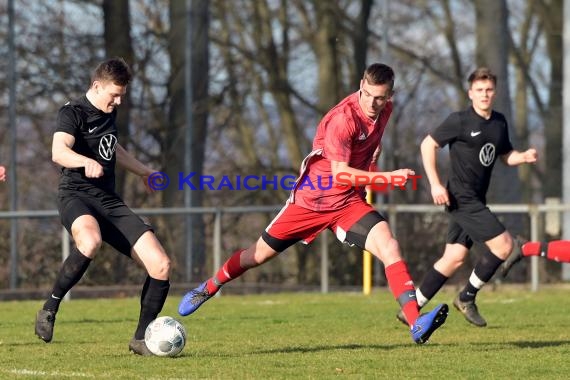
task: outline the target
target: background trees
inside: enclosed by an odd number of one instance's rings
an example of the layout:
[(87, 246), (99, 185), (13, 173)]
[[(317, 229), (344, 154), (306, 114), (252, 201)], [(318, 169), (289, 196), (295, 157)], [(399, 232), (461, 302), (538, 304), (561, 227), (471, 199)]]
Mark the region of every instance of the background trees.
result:
[[(421, 172), (417, 143), (450, 112), (466, 105), (466, 76), (478, 65), (490, 65), (500, 76), (501, 96), (498, 108), (509, 116), (516, 147), (536, 146), (544, 160), (534, 168), (504, 170), (494, 180), (491, 199), (499, 202), (542, 201), (545, 196), (561, 197), (561, 166), (562, 0), (496, 1), (487, 0), (359, 1), (246, 0), (176, 1), (160, 0), (44, 1), (19, 0), (16, 5), (18, 152), (18, 188), (20, 210), (53, 209), (59, 171), (50, 161), (50, 143), (57, 110), (67, 99), (81, 95), (89, 85), (89, 70), (103, 57), (121, 55), (132, 64), (135, 74), (128, 101), (119, 112), (121, 142), (138, 157), (174, 178), (185, 170), (185, 133), (191, 124), (191, 172), (213, 175), (296, 175), (300, 161), (309, 150), (318, 119), (333, 104), (356, 89), (364, 66), (373, 61), (385, 61), (397, 69), (396, 108), (387, 132), (381, 164), (387, 169), (412, 166)], [(210, 252), (211, 216), (193, 218), (192, 256), (187, 260), (185, 239), (187, 218), (176, 216), (152, 218), (175, 263), (174, 281), (194, 281), (211, 271)], [(41, 286), (51, 283), (58, 260), (60, 227), (57, 219), (20, 221), (20, 286)], [(421, 276), (426, 265), (441, 252), (445, 222), (443, 215), (400, 217), (395, 227), (415, 275)], [(310, 284), (317, 282), (317, 248), (296, 246), (276, 262), (250, 274), (243, 281), (272, 281)], [(286, 191), (206, 191), (192, 191), (192, 205), (217, 206), (279, 204), (287, 197)], [(133, 207), (175, 207), (184, 205), (183, 192), (174, 187), (149, 197), (136, 177), (120, 176), (119, 189)], [(231, 215), (224, 217), (224, 247), (227, 253), (255, 238), (273, 215)], [(332, 280), (341, 285), (359, 283), (361, 253), (330, 240)], [(138, 280), (141, 273), (124, 267), (124, 259), (105, 249), (99, 259), (104, 263), (88, 273), (85, 283), (129, 282)], [(378, 202), (430, 203), (429, 194), (423, 182), (419, 192), (392, 192), (378, 197)], [(7, 126), (8, 93), (4, 69), (0, 71), (0, 121)], [(193, 101), (187, 112), (185, 70), (190, 57)], [(0, 157), (8, 166), (8, 144), (7, 129), (0, 129)], [(1, 220), (0, 250), (8, 251), (8, 221)], [(4, 38), (8, 30), (4, 1), (0, 5), (0, 33)], [(0, 191), (0, 205), (8, 206), (8, 191)], [(0, 255), (0, 264), (7, 264), (7, 255)], [(0, 277), (1, 285), (7, 286), (7, 275)], [(189, 58), (187, 35), (192, 38)], [(0, 52), (5, 54), (7, 47), (1, 44)]]

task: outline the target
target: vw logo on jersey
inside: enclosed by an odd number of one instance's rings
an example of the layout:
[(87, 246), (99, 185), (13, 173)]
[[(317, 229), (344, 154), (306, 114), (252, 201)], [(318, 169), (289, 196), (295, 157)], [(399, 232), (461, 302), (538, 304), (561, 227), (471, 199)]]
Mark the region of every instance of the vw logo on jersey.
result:
[(103, 136), (100, 140), (99, 147), (99, 153), (102, 158), (108, 161), (112, 160), (116, 147), (117, 139), (113, 134), (108, 134)]
[(482, 165), (486, 167), (490, 166), (494, 161), (495, 157), (495, 146), (491, 143), (486, 143), (481, 149), (479, 154), (479, 158)]

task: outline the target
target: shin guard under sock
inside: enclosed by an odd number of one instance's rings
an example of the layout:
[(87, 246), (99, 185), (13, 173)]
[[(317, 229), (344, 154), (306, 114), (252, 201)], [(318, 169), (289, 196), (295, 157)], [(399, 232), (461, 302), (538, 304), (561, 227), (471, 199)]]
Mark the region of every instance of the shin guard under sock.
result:
[(437, 293), (446, 282), (448, 278), (432, 267), (426, 274), (421, 284), (416, 292), (417, 297), (417, 301), (420, 308), (429, 302)]
[(73, 247), (69, 255), (63, 263), (61, 268), (58, 274), (53, 288), (49, 298), (44, 304), (43, 309), (57, 312), (60, 304), (63, 298), (72, 287), (80, 280), (90, 264), (92, 260), (83, 254), (75, 247)]
[(248, 268), (241, 268), (240, 261), (241, 255), (244, 251), (243, 249), (235, 251), (232, 255), (222, 266), (215, 275), (207, 281), (206, 288), (209, 295), (214, 295), (222, 286), (224, 284), (238, 277), (245, 272)]
[(396, 300), (399, 302), (403, 313), (411, 326), (414, 324), (419, 315), (419, 308), (417, 303), (414, 285), (405, 262), (402, 260), (385, 267), (385, 272), (389, 287)]
[(487, 250), (483, 252), (483, 253), (478, 263), (476, 264), (467, 284), (459, 296), (460, 301), (465, 302), (469, 302), (474, 301), (477, 293), (493, 276), (496, 271), (504, 261), (495, 255), (491, 251)]
[(170, 285), (169, 280), (159, 280), (147, 276), (141, 294), (139, 322), (134, 336), (136, 340), (144, 339), (145, 330), (149, 323), (156, 319), (163, 307), (168, 294)]

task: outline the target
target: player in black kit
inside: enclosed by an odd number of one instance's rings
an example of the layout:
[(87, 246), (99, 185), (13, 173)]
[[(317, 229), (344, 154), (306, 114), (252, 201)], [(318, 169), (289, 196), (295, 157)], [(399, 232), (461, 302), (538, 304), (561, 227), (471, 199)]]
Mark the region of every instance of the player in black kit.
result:
[[(486, 195), (495, 162), (498, 156), (506, 165), (511, 166), (537, 162), (537, 152), (533, 147), (523, 152), (514, 150), (509, 139), (507, 120), (502, 114), (492, 109), (495, 96), (496, 77), (488, 68), (478, 68), (468, 78), (469, 89), (468, 94), (473, 104), (468, 109), (450, 114), (442, 124), (424, 139), (421, 145), (422, 160), (431, 188), (431, 194), (436, 205), (445, 205), (449, 216), (449, 225), (445, 250), (442, 256), (426, 274), (421, 284), (416, 290), (417, 300), (420, 307), (426, 304), (463, 263), (474, 242), (484, 243), (486, 249), (476, 264), (467, 284), (454, 300), (453, 304), (471, 324), (481, 327), (486, 326), (486, 321), (479, 313), (475, 301), (477, 293), (491, 278), (513, 249), (513, 238), (486, 204)], [(438, 175), (436, 164), (437, 150), (449, 144), (451, 170), (449, 176), (447, 186), (443, 186)], [(398, 319), (405, 323), (405, 318), (399, 312)]]
[(52, 341), (55, 318), (61, 301), (66, 294), (81, 278), (104, 241), (126, 256), (131, 258), (146, 269), (147, 277), (142, 289), (138, 324), (128, 349), (138, 355), (151, 356), (144, 342), (144, 333), (147, 326), (161, 311), (169, 290), (170, 260), (155, 235), (151, 227), (129, 209), (115, 192), (115, 164), (141, 177), (148, 189), (148, 176), (155, 171), (133, 157), (117, 142), (116, 113), (131, 78), (130, 68), (122, 58), (113, 58), (100, 63), (92, 73), (90, 87), (85, 95), (74, 101), (68, 103), (60, 109), (52, 144), (52, 160), (63, 168), (58, 193), (58, 209), (62, 223), (74, 238), (75, 246), (64, 262), (56, 278), (51, 294), (36, 317), (35, 334), (46, 342)]

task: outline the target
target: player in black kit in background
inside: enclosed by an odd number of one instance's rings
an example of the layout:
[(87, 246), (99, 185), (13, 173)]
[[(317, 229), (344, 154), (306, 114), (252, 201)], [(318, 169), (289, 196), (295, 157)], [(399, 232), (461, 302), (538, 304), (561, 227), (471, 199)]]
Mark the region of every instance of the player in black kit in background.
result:
[(115, 163), (141, 177), (146, 187), (152, 191), (148, 185), (148, 177), (155, 171), (143, 164), (126, 151), (117, 141), (116, 114), (131, 78), (130, 68), (122, 58), (113, 58), (100, 63), (92, 74), (90, 87), (85, 95), (74, 101), (68, 103), (60, 109), (52, 144), (52, 160), (62, 167), (58, 196), (58, 209), (62, 223), (72, 235), (75, 245), (69, 256), (64, 262), (56, 278), (51, 294), (36, 317), (35, 334), (46, 342), (52, 341), (55, 319), (61, 301), (66, 294), (81, 278), (104, 241), (145, 268), (148, 274), (141, 293), (139, 321), (133, 337), (129, 344), (129, 350), (139, 355), (152, 356), (144, 342), (144, 334), (147, 326), (161, 311), (169, 291), (170, 260), (151, 227), (129, 209), (115, 192)]
[[(416, 291), (417, 300), (420, 307), (426, 304), (463, 263), (474, 242), (483, 243), (486, 249), (476, 264), (467, 284), (454, 300), (453, 304), (471, 324), (481, 327), (486, 326), (486, 321), (479, 313), (475, 301), (477, 293), (491, 278), (513, 249), (513, 239), (503, 225), (486, 205), (486, 195), (494, 165), (498, 156), (507, 166), (514, 166), (526, 163), (534, 163), (537, 159), (537, 152), (533, 147), (523, 152), (514, 150), (509, 139), (507, 120), (502, 114), (492, 109), (495, 96), (496, 77), (488, 68), (478, 68), (468, 78), (469, 89), (468, 93), (473, 105), (465, 110), (453, 113), (436, 129), (424, 139), (421, 145), (422, 160), (430, 186), (434, 204), (446, 206), (449, 217), (449, 226), (444, 254), (426, 274), (421, 284)], [(442, 185), (436, 167), (437, 150), (449, 144), (450, 163), (451, 167), (447, 186)], [(404, 316), (399, 312), (397, 316), (400, 321), (405, 322)]]

